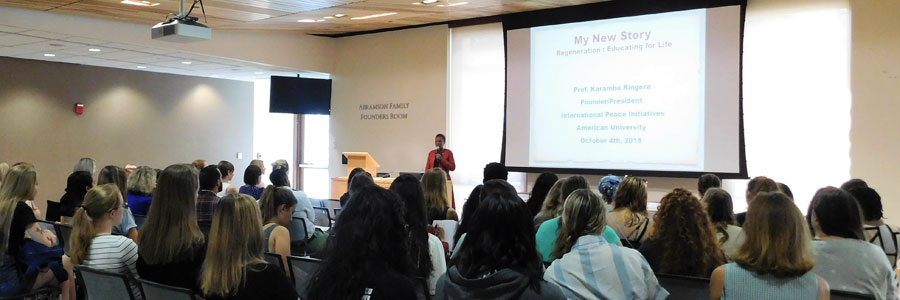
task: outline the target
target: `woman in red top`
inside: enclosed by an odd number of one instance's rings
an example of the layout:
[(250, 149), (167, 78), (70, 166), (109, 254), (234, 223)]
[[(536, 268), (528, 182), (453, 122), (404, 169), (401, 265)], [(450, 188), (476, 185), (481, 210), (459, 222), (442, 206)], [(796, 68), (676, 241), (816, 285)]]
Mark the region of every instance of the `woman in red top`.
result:
[(442, 169), (448, 173), (448, 180), (449, 178), (449, 172), (455, 170), (455, 161), (452, 152), (448, 149), (443, 148), (446, 140), (445, 136), (442, 134), (437, 134), (435, 137), (435, 146), (438, 149), (431, 150), (428, 155), (428, 158), (425, 169), (426, 171), (436, 167)]

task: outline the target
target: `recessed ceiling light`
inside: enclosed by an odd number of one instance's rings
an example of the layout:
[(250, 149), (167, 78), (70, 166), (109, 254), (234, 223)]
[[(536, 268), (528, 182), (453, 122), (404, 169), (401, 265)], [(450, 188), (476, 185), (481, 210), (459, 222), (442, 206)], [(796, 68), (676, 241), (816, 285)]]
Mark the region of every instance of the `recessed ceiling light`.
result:
[(53, 54), (49, 54), (50, 53), (46, 54), (43, 54), (43, 56), (48, 57), (54, 57), (57, 55)]
[(121, 3), (124, 4), (149, 7), (156, 6), (160, 5), (160, 3), (147, 1), (135, 0), (122, 0)]
[(441, 4), (437, 5), (437, 7), (451, 7), (468, 4), (468, 2), (458, 2), (454, 3), (450, 3), (446, 4), (447, 5)]
[(214, 78), (218, 78), (221, 76), (217, 75), (212, 75), (210, 77)]
[(299, 20), (296, 22), (307, 23), (312, 23), (326, 21), (323, 19), (301, 19), (303, 20)]
[(265, 73), (263, 72), (254, 72), (254, 74), (258, 75), (262, 75)]
[(148, 67), (144, 66), (139, 66), (141, 65), (137, 66), (136, 68), (141, 69), (145, 69)]
[(438, 0), (423, 0), (422, 3), (425, 4), (430, 4), (438, 2)]
[(332, 19), (336, 17), (331, 16), (326, 16), (322, 18), (327, 19)]
[(336, 18), (342, 18), (348, 16), (345, 14), (334, 14), (336, 15), (332, 15)]
[(103, 50), (96, 48), (91, 48), (89, 49), (88, 50), (88, 51), (93, 52), (100, 52)]
[(380, 17), (394, 15), (398, 13), (394, 12), (390, 12), (388, 13), (376, 14), (372, 15), (350, 18), (353, 20), (362, 20), (367, 19)]
[(188, 65), (192, 64), (192, 62), (190, 61), (182, 61), (181, 64)]

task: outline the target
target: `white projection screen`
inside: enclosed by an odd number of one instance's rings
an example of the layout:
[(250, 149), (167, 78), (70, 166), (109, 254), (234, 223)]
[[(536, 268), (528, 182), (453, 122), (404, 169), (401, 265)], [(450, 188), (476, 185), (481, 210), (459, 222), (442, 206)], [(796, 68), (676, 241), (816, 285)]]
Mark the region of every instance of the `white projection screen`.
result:
[(746, 178), (741, 116), (741, 45), (744, 5), (739, 4), (706, 7), (532, 26), (518, 24), (506, 27), (507, 77), (506, 119), (503, 161), (511, 170), (535, 172), (550, 170), (558, 172), (592, 174), (618, 173), (678, 177), (693, 177), (703, 173), (715, 173), (726, 178)]

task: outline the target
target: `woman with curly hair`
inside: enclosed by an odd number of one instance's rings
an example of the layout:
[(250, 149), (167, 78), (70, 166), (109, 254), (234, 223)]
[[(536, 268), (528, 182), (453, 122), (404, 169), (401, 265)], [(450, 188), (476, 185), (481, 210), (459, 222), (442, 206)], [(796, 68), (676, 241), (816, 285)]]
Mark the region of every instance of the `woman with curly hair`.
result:
[(658, 273), (681, 275), (697, 277), (707, 277), (717, 267), (725, 263), (725, 256), (716, 239), (716, 233), (699, 200), (688, 190), (681, 188), (677, 188), (662, 198), (658, 211), (654, 217), (654, 235), (642, 244), (639, 250), (644, 256), (653, 270)]
[(342, 212), (340, 221), (332, 229), (333, 235), (328, 240), (324, 261), (309, 284), (308, 295), (304, 300), (349, 300), (368, 299), (372, 300), (385, 299), (410, 300), (416, 299), (416, 286), (411, 279), (414, 275), (414, 266), (410, 258), (405, 206), (397, 194), (376, 186), (367, 186), (354, 195)]

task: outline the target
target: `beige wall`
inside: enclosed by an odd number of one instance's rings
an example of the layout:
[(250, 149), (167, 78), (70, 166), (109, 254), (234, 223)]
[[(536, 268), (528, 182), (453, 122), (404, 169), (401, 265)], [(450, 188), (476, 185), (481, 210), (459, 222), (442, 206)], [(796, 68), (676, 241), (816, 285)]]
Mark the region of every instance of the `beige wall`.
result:
[(900, 184), (900, 117), (900, 50), (900, 1), (894, 0), (875, 1), (865, 0), (852, 0), (850, 3), (852, 11), (851, 86), (852, 91), (851, 126), (851, 176), (864, 179), (882, 195), (885, 214), (891, 224), (900, 224)]
[[(341, 164), (341, 153), (349, 151), (368, 151), (382, 165), (378, 172), (393, 172), (393, 176), (402, 171), (420, 172), (424, 170), (427, 153), (433, 146), (433, 139), (436, 133), (445, 132), (447, 127), (448, 46), (449, 40), (449, 28), (444, 25), (342, 38), (337, 41), (333, 78), (331, 124), (332, 135), (330, 173), (332, 177), (346, 175), (346, 165)], [(382, 103), (410, 103), (407, 109), (359, 110), (359, 104), (378, 104)], [(382, 113), (407, 113), (408, 119), (370, 120), (361, 120), (360, 114), (377, 114)]]
[[(106, 165), (138, 164), (162, 169), (171, 164), (205, 158), (209, 164), (225, 159), (236, 164), (235, 184), (241, 184), (243, 168), (250, 160), (252, 149), (252, 132), (253, 86), (248, 82), (212, 79), (7, 58), (0, 58), (0, 142), (0, 161), (12, 163), (26, 161), (35, 164), (39, 174), (39, 191), (36, 199), (43, 210), (45, 200), (58, 201), (65, 189), (66, 179), (78, 159), (84, 156), (96, 158), (99, 169)], [(84, 103), (87, 111), (82, 116), (74, 113), (74, 103)], [(236, 152), (244, 152), (244, 161), (235, 160)]]

